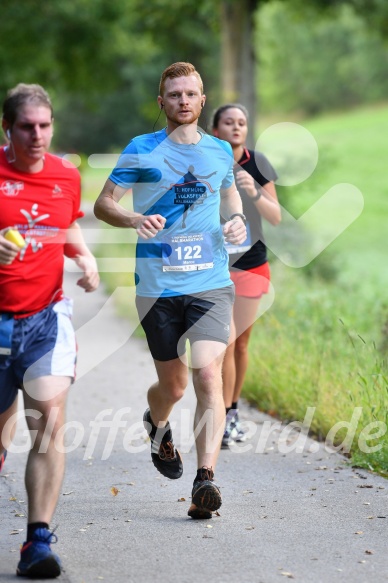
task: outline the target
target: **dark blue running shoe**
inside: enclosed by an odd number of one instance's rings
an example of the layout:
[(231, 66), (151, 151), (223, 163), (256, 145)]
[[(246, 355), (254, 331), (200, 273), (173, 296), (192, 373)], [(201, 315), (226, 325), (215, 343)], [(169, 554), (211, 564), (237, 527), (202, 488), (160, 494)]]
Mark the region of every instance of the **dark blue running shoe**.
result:
[(50, 547), (50, 543), (57, 543), (57, 536), (45, 528), (38, 528), (33, 535), (33, 540), (24, 543), (21, 552), (21, 557), (17, 569), (17, 575), (32, 578), (55, 578), (60, 575), (61, 569), (61, 563), (59, 557), (53, 553)]

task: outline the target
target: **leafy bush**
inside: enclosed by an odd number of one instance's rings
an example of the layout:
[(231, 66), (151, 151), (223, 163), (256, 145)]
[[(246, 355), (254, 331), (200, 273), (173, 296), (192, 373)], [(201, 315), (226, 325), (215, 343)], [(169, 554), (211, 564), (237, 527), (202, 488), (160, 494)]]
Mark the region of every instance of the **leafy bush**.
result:
[(333, 109), (341, 109), (358, 104), (385, 99), (388, 91), (388, 49), (379, 35), (348, 5), (342, 5), (327, 13), (318, 13), (311, 7), (304, 5), (302, 10), (296, 4), (279, 2), (265, 3), (259, 12), (256, 42), (259, 54), (259, 92), (263, 113), (278, 111), (289, 112), (298, 110), (310, 115)]

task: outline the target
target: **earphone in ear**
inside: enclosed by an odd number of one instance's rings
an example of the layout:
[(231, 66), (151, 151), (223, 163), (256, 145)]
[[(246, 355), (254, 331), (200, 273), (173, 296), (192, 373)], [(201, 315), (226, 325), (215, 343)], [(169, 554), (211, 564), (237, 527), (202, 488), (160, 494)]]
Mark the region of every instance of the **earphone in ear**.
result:
[(11, 134), (9, 129), (6, 130), (6, 135), (9, 140), (11, 139)]
[(163, 109), (164, 108), (164, 104), (162, 102), (160, 105), (160, 109)]

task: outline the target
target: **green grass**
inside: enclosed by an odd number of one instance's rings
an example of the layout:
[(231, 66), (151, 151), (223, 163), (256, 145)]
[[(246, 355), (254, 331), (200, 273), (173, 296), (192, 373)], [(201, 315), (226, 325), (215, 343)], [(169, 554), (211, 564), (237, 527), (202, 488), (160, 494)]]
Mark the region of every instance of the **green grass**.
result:
[[(271, 309), (255, 325), (250, 347), (250, 363), (243, 394), (261, 409), (284, 419), (303, 421), (307, 406), (316, 407), (311, 429), (314, 434), (324, 439), (332, 427), (340, 421), (349, 422), (356, 407), (362, 407), (362, 414), (357, 425), (350, 452), (352, 463), (388, 474), (388, 439), (386, 434), (388, 403), (388, 372), (387, 359), (388, 337), (388, 306), (386, 290), (388, 279), (385, 224), (388, 211), (388, 189), (385, 177), (385, 161), (388, 155), (388, 107), (377, 107), (352, 111), (303, 122), (314, 136), (323, 155), (313, 176), (301, 186), (281, 189), (282, 203), (298, 217), (329, 188), (337, 183), (348, 182), (358, 187), (364, 195), (364, 209), (359, 218), (310, 265), (300, 269), (288, 268), (274, 258), (272, 272), (276, 297)], [(367, 443), (378, 447), (376, 452), (362, 452), (358, 441), (363, 429), (373, 422), (380, 423), (384, 435)], [(347, 431), (338, 432), (336, 443), (341, 443)]]
[[(357, 442), (363, 428), (372, 422), (387, 423), (388, 387), (388, 374), (386, 360), (374, 341), (364, 339), (368, 336), (381, 336), (378, 318), (372, 316), (368, 325), (364, 317), (357, 323), (357, 311), (368, 307), (368, 299), (360, 297), (349, 302), (350, 293), (334, 282), (322, 285), (320, 281), (300, 281), (304, 276), (279, 264), (273, 267), (273, 283), (277, 292), (273, 306), (255, 325), (250, 345), (250, 363), (244, 388), (244, 395), (261, 409), (285, 420), (303, 420), (308, 406), (316, 408), (311, 428), (312, 434), (324, 439), (332, 427), (339, 421), (350, 422), (356, 406), (362, 408), (362, 415), (359, 421), (351, 453), (358, 454), (358, 462), (383, 471), (388, 471), (386, 437), (379, 443), (386, 449), (377, 456), (371, 454), (361, 457)], [(344, 430), (337, 434), (336, 443), (341, 443), (344, 437)], [(362, 327), (366, 328), (362, 335), (359, 331)]]
[[(299, 217), (334, 184), (347, 182), (355, 185), (364, 195), (364, 210), (358, 219), (352, 224), (311, 264), (299, 269), (289, 268), (273, 257), (271, 261), (272, 280), (275, 290), (275, 300), (271, 308), (255, 324), (250, 345), (250, 362), (243, 393), (257, 407), (285, 420), (303, 420), (308, 407), (316, 407), (310, 431), (323, 440), (337, 422), (350, 422), (357, 406), (363, 409), (355, 429), (350, 451), (351, 463), (388, 475), (388, 438), (386, 433), (367, 442), (368, 446), (377, 446), (378, 451), (366, 453), (360, 447), (363, 430), (373, 423), (386, 430), (388, 405), (388, 326), (386, 218), (388, 214), (388, 186), (385, 167), (388, 156), (388, 105), (337, 113), (299, 122), (313, 134), (319, 146), (319, 163), (313, 175), (299, 186), (278, 188), (281, 202), (295, 217)], [(121, 286), (117, 311), (123, 316), (134, 316), (134, 298), (133, 275), (126, 273), (102, 273), (109, 292)], [(101, 189), (109, 172), (84, 169), (83, 178), (86, 195), (94, 200)], [(133, 256), (133, 244), (118, 243), (99, 247), (97, 254), (101, 257)], [(346, 435), (346, 428), (336, 434), (335, 443), (340, 444)], [(314, 238), (321, 225), (315, 225), (310, 236)]]

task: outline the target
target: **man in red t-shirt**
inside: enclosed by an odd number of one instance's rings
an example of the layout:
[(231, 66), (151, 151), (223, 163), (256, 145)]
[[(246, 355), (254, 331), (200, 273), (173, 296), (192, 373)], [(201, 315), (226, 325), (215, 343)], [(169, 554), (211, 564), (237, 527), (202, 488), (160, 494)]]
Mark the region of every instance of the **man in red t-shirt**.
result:
[[(96, 261), (86, 245), (76, 219), (84, 216), (80, 209), (80, 175), (75, 167), (48, 153), (53, 133), (53, 113), (49, 96), (40, 85), (19, 84), (9, 91), (3, 105), (2, 127), (9, 143), (0, 149), (0, 246), (0, 471), (14, 433), (18, 390), (23, 389), (24, 409), (33, 410), (26, 418), (32, 441), (27, 464), (25, 481), (28, 498), (28, 524), (26, 541), (21, 550), (21, 557), (17, 570), (19, 576), (53, 578), (60, 574), (61, 564), (57, 555), (52, 552), (49, 544), (57, 538), (48, 528), (57, 503), (64, 473), (64, 451), (60, 429), (64, 424), (66, 395), (75, 375), (76, 345), (74, 332), (71, 322), (71, 301), (64, 296), (62, 286), (65, 256), (72, 258), (84, 273), (77, 283), (87, 292), (95, 290), (100, 282)], [(19, 247), (16, 239), (11, 237), (8, 229), (17, 230), (23, 239)], [(45, 452), (39, 454), (40, 445)]]

